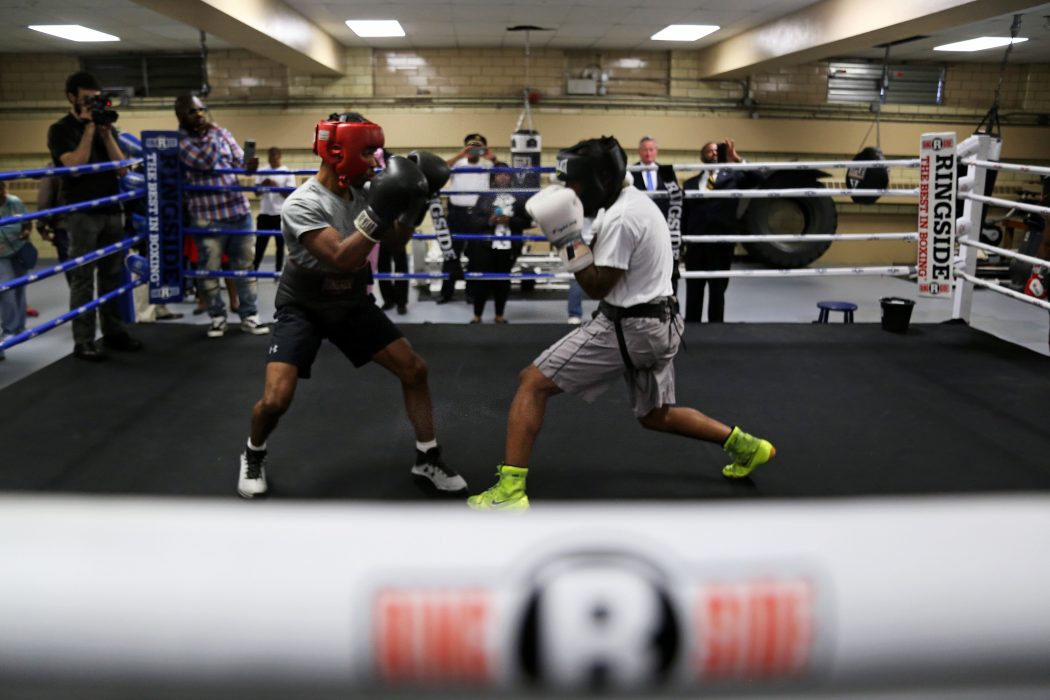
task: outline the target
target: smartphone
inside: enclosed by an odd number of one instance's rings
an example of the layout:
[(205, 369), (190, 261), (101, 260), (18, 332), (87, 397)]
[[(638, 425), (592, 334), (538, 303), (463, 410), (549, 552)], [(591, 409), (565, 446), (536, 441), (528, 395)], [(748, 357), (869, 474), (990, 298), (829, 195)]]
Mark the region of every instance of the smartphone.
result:
[(483, 146), (476, 146), (471, 148), (471, 155), (478, 158), (483, 157), (487, 149)]
[(727, 153), (728, 145), (724, 142), (717, 144), (717, 162), (722, 163), (726, 163), (728, 158)]
[(256, 142), (252, 139), (248, 139), (245, 141), (244, 152), (244, 160), (246, 164), (256, 157)]

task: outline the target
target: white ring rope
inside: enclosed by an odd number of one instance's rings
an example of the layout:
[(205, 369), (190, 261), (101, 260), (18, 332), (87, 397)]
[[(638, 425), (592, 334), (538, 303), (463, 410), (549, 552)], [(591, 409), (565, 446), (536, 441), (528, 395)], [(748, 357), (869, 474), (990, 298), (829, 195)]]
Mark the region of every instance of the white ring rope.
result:
[(684, 279), (715, 279), (745, 277), (779, 278), (788, 277), (860, 276), (895, 276), (914, 275), (918, 269), (914, 266), (886, 266), (882, 267), (803, 268), (799, 269), (757, 270), (686, 271), (679, 275)]
[(1050, 207), (1015, 202), (1008, 200), (969, 193), (961, 193), (960, 198), (987, 204), (991, 204), (1009, 209), (1015, 208), (1025, 211), (1046, 215), (1050, 215)]
[(803, 242), (826, 241), (855, 241), (859, 242), (883, 240), (917, 241), (918, 233), (870, 233), (868, 234), (780, 234), (758, 235), (718, 235), (704, 236), (686, 235), (681, 237), (684, 242), (711, 243), (724, 242)]
[(962, 237), (958, 239), (958, 244), (972, 247), (1001, 255), (1035, 265), (1044, 266), (1050, 265), (1048, 261), (1043, 259), (1022, 254), (1012, 250), (1001, 248), (975, 241), (967, 237)]
[[(707, 171), (730, 170), (768, 170), (789, 171), (810, 170), (820, 168), (847, 168), (851, 169), (860, 168), (873, 168), (877, 169), (897, 167), (906, 168), (915, 168), (919, 166), (919, 159), (905, 159), (901, 160), (849, 161), (838, 160), (826, 161), (776, 162), (748, 163), (704, 163), (674, 164), (670, 166), (676, 171)], [(659, 168), (654, 165), (632, 165), (627, 167), (629, 172), (655, 171)]]
[[(689, 199), (752, 199), (828, 197), (844, 196), (879, 197), (917, 197), (920, 189), (860, 189), (838, 188), (790, 188), (784, 189), (706, 190), (686, 190), (683, 195)], [(657, 199), (666, 199), (670, 195), (665, 191), (660, 190), (647, 193)]]
[(985, 280), (981, 279), (962, 270), (956, 270), (955, 275), (966, 280), (972, 284), (990, 289), (998, 293), (1045, 309), (1050, 310), (1050, 302), (1038, 299)]
[(1050, 175), (1050, 167), (1035, 166), (983, 160), (973, 158), (969, 158), (962, 161), (964, 165), (987, 168), (985, 169), (1048, 175)]

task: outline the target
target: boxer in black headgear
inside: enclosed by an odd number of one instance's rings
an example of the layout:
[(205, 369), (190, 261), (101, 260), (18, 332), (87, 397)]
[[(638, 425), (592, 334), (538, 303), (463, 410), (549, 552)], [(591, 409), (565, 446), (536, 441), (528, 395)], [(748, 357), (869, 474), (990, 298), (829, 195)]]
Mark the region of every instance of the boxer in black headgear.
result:
[[(509, 412), (504, 460), (498, 467), (499, 480), (493, 487), (468, 499), (468, 505), (477, 509), (521, 510), (530, 507), (525, 485), (532, 449), (544, 419), (547, 400), (562, 392), (576, 393), (589, 400), (599, 395), (611, 381), (626, 379), (634, 414), (644, 428), (721, 444), (733, 461), (722, 470), (727, 478), (745, 478), (776, 454), (771, 443), (717, 421), (692, 408), (676, 406), (673, 361), (678, 349), (683, 324), (672, 295), (671, 270), (673, 263), (671, 236), (666, 220), (656, 204), (626, 178), (626, 156), (613, 137), (586, 140), (558, 153), (558, 176), (566, 186), (552, 185), (533, 196), (525, 206), (588, 296), (600, 299), (599, 314), (549, 347), (519, 375), (519, 385)], [(594, 216), (592, 245), (588, 247), (582, 240), (583, 217)]]

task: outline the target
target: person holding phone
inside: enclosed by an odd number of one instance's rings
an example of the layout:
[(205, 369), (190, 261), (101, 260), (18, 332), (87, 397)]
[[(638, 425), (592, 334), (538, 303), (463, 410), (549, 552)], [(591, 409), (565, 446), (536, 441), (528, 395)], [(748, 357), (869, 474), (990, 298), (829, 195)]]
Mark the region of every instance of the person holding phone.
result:
[[(260, 194), (260, 207), (256, 222), (257, 230), (281, 230), (281, 209), (287, 195), (280, 192), (269, 191)], [(255, 185), (275, 187), (296, 187), (296, 178), (290, 172), (288, 167), (282, 164), (282, 151), (276, 146), (271, 146), (268, 151), (269, 171), (276, 171), (266, 175), (255, 175)], [(275, 244), (275, 272), (281, 272), (284, 260), (285, 246), (282, 236), (267, 236), (256, 236), (255, 252), (253, 266), (255, 270), (259, 269), (271, 237)], [(254, 145), (253, 141), (247, 141), (246, 145)]]
[[(686, 198), (681, 229), (685, 236), (704, 236), (736, 233), (738, 200), (734, 199), (708, 199)], [(709, 291), (707, 322), (719, 323), (724, 321), (725, 292), (729, 282), (728, 278), (714, 279), (688, 279), (686, 286), (685, 322), (701, 322), (706, 287)], [(686, 246), (685, 261), (687, 271), (730, 270), (735, 243), (691, 243)], [(753, 171), (731, 170), (706, 170), (685, 181), (683, 186), (687, 193), (691, 190), (747, 189), (754, 186), (756, 175)], [(745, 162), (736, 150), (734, 140), (726, 138), (722, 143), (707, 142), (699, 153), (704, 164)]]
[[(464, 139), (464, 145), (460, 152), (446, 161), (450, 168), (467, 167), (491, 169), (497, 157), (487, 145), (487, 140), (481, 133), (470, 133)], [(451, 194), (448, 199), (448, 224), (452, 233), (479, 233), (473, 217), (473, 210), (478, 200), (479, 194)], [(466, 244), (462, 241), (453, 240), (453, 253), (443, 261), (442, 271), (450, 276), (443, 281), (437, 304), (444, 304), (452, 300), (456, 280), (464, 277), (460, 258)], [(490, 175), (486, 173), (458, 173), (454, 171), (446, 189), (450, 192), (477, 192), (489, 190)], [(472, 302), (471, 289), (468, 285), (466, 293), (467, 301)]]
[[(216, 169), (245, 168), (250, 174), (258, 169), (258, 157), (248, 158), (232, 134), (212, 120), (207, 108), (198, 96), (185, 94), (175, 98), (174, 109), (179, 125), (179, 157), (184, 169), (185, 183), (191, 185), (239, 185), (237, 176), (230, 174), (213, 174)], [(236, 230), (251, 230), (253, 225), (248, 199), (245, 193), (229, 190), (220, 192), (186, 192), (184, 198), (190, 225), (197, 228)], [(209, 233), (195, 237), (200, 256), (199, 269), (207, 271), (219, 271), (223, 255), (227, 257), (230, 270), (251, 270), (254, 257), (255, 235)], [(271, 329), (260, 321), (257, 309), (257, 281), (253, 278), (237, 277), (235, 281), (241, 330), (252, 335), (267, 335)], [(219, 278), (206, 277), (199, 280), (199, 294), (205, 301), (211, 321), (206, 334), (208, 338), (219, 338), (225, 335), (227, 310), (219, 290)]]

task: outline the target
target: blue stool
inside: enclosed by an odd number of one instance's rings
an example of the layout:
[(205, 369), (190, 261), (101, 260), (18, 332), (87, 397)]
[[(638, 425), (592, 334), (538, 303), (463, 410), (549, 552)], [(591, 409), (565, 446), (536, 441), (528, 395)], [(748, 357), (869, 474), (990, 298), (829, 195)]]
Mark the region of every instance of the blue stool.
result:
[(819, 312), (817, 323), (829, 323), (829, 312), (834, 311), (844, 312), (843, 321), (845, 323), (854, 323), (854, 311), (858, 308), (857, 305), (849, 302), (835, 301), (819, 301), (817, 304)]

